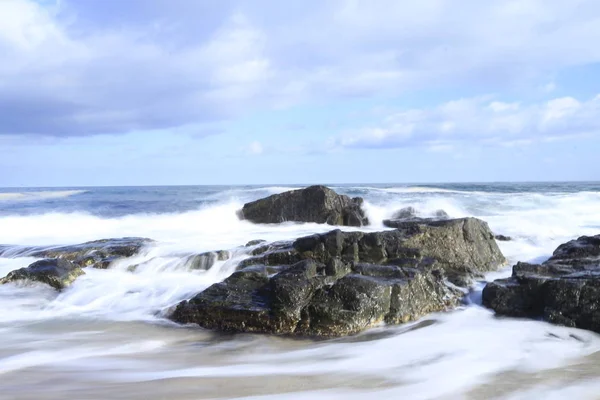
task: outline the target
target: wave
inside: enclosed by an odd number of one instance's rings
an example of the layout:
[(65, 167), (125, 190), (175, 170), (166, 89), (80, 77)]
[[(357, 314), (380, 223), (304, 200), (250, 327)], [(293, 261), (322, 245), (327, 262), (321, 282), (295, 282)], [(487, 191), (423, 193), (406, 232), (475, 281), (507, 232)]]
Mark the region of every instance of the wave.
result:
[(89, 192), (85, 190), (64, 190), (62, 191), (46, 191), (24, 192), (8, 192), (0, 193), (0, 201), (35, 201), (69, 197)]

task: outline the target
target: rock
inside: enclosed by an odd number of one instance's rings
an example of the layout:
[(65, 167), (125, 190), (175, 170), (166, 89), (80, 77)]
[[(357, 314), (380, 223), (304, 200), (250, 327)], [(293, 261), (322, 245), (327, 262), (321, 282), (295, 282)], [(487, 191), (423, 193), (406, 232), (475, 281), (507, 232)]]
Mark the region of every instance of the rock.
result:
[(513, 239), (509, 236), (501, 235), (496, 235), (494, 236), (497, 241), (510, 241)]
[(266, 241), (261, 239), (257, 239), (259, 240), (252, 240), (247, 243), (246, 244), (244, 247), (251, 247), (256, 246), (260, 244), (266, 243)]
[(71, 262), (64, 259), (46, 259), (35, 262), (27, 267), (10, 272), (6, 277), (0, 279), (0, 284), (25, 280), (30, 281), (34, 281), (44, 283), (58, 290), (61, 290), (71, 285), (74, 280), (85, 273), (81, 268)]
[(434, 214), (434, 218), (440, 220), (450, 219), (450, 218), (449, 214), (445, 211), (440, 209), (441, 210), (436, 210)]
[(179, 323), (196, 323), (205, 328), (236, 332), (255, 332), (307, 336), (341, 336), (356, 333), (382, 322), (401, 323), (413, 320), (431, 312), (444, 310), (458, 304), (463, 294), (446, 283), (448, 278), (457, 283), (465, 283), (482, 272), (496, 269), (504, 260), (485, 222), (471, 218), (443, 221), (408, 222), (401, 229), (370, 233), (333, 231), (301, 238), (256, 257), (224, 281), (210, 287), (189, 300), (179, 303), (170, 318)]
[(600, 274), (600, 235), (595, 236), (584, 236), (561, 245), (556, 249), (551, 258), (541, 264), (517, 263), (514, 267), (511, 278), (497, 280), (486, 285), (483, 291), (483, 304), (501, 315), (517, 317), (542, 318), (548, 322), (600, 332)]
[(189, 256), (187, 260), (187, 264), (189, 267), (189, 269), (196, 270), (207, 270), (211, 268), (217, 261), (224, 261), (228, 260), (231, 256), (230, 252), (223, 250), (212, 252), (207, 252), (199, 254)]
[[(15, 251), (15, 247), (11, 246), (10, 257), (25, 256), (44, 258), (58, 258), (70, 261), (80, 267), (91, 267), (103, 269), (107, 268), (112, 261), (132, 256), (136, 254), (145, 246), (153, 242), (146, 238), (127, 237), (129, 238), (107, 239), (88, 242), (82, 244), (66, 246), (44, 247), (22, 247)], [(5, 253), (0, 253), (0, 255), (5, 255)]]
[(393, 214), (391, 219), (398, 220), (403, 220), (412, 219), (418, 217), (417, 212), (415, 208), (411, 206), (400, 209)]
[(296, 190), (273, 195), (244, 205), (239, 212), (240, 218), (256, 223), (279, 223), (289, 221), (324, 223), (332, 225), (353, 226), (368, 225), (368, 220), (361, 208), (363, 202), (362, 198), (350, 198), (344, 195), (339, 195), (332, 190), (324, 186), (311, 186), (304, 189)]
[(438, 210), (434, 213), (433, 217), (425, 218), (417, 216), (416, 210), (412, 207), (408, 207), (398, 211), (393, 215), (391, 219), (383, 220), (383, 225), (387, 227), (394, 228), (401, 228), (405, 222), (416, 222), (425, 223), (433, 221), (447, 220), (450, 219), (449, 215), (443, 210)]
[(319, 234), (300, 238), (293, 242), (279, 242), (275, 249), (242, 261), (237, 268), (260, 264), (269, 265), (290, 265), (302, 259), (310, 259), (325, 263), (333, 259), (338, 258), (345, 262), (362, 262), (378, 264), (389, 264), (412, 267), (420, 263), (424, 265), (428, 263), (444, 270), (449, 279), (460, 286), (467, 286), (473, 277), (481, 277), (482, 273), (494, 270), (506, 261), (499, 249), (487, 224), (475, 218), (465, 218), (439, 221), (427, 219), (420, 219), (416, 221), (404, 221), (396, 226), (397, 230), (365, 233), (361, 232), (345, 232), (334, 230), (324, 234)]
[[(394, 266), (389, 267), (392, 271), (389, 276), (378, 274), (375, 269), (363, 266), (358, 273), (349, 271), (341, 278), (328, 274), (327, 265), (310, 260), (303, 260), (270, 278), (263, 272), (252, 269), (238, 271), (221, 283), (213, 285), (190, 300), (180, 303), (170, 317), (178, 323), (197, 323), (206, 328), (234, 332), (247, 332), (326, 337), (354, 334), (384, 321), (392, 323), (411, 321), (431, 311), (440, 311), (458, 304), (461, 294), (444, 284), (442, 275), (430, 272), (425, 272)], [(377, 276), (369, 276), (370, 271)]]
[(396, 230), (370, 233), (332, 231), (326, 234), (310, 236), (296, 240), (293, 246), (303, 259), (310, 258), (324, 263), (337, 256), (346, 262), (364, 262), (378, 264), (389, 264), (412, 267), (417, 263), (431, 264), (431, 268), (443, 269), (448, 278), (454, 283), (464, 285), (473, 277), (481, 276), (481, 273), (494, 270), (506, 261), (500, 251), (487, 224), (475, 218), (458, 219), (438, 221), (424, 220), (403, 222)]

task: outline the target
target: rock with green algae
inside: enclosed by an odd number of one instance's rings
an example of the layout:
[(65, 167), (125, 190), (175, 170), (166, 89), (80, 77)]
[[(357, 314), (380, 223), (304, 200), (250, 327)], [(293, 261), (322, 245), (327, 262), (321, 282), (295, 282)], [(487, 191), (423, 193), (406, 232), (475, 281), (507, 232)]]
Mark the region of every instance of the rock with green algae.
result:
[(350, 335), (381, 323), (404, 323), (421, 317), (429, 313), (448, 309), (458, 305), (464, 293), (448, 282), (467, 284), (474, 277), (503, 265), (505, 261), (486, 223), (472, 218), (454, 220), (410, 222), (396, 230), (377, 232), (343, 232), (339, 230), (301, 238), (247, 260), (234, 274), (177, 306), (170, 317), (178, 323), (194, 323), (206, 328), (232, 332), (250, 332), (319, 337), (326, 337)]
[(48, 285), (58, 290), (62, 290), (69, 286), (80, 276), (85, 274), (82, 268), (65, 259), (44, 259), (33, 263), (27, 267), (12, 271), (5, 277), (0, 280), (0, 284), (22, 281), (40, 282)]

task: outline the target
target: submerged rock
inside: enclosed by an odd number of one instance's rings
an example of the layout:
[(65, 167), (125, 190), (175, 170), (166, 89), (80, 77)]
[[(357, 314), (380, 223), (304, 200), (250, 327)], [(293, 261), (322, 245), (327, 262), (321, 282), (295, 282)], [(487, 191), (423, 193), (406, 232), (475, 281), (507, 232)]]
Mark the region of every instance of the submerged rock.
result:
[(494, 236), (497, 241), (510, 241), (513, 239), (509, 236), (501, 235), (496, 235)]
[(400, 210), (393, 214), (391, 219), (387, 219), (383, 221), (383, 225), (387, 227), (394, 228), (401, 228), (405, 222), (420, 222), (424, 223), (432, 221), (436, 221), (447, 220), (451, 217), (443, 210), (436, 210), (432, 217), (428, 217), (426, 218), (418, 216), (416, 210), (412, 207), (407, 207)]
[(231, 256), (230, 251), (221, 250), (219, 251), (211, 252), (207, 252), (193, 255), (188, 257), (187, 263), (190, 269), (195, 270), (207, 270), (211, 268), (216, 262), (220, 261), (224, 261), (228, 260)]
[(245, 204), (239, 212), (240, 218), (256, 223), (279, 223), (289, 221), (324, 223), (343, 226), (361, 226), (369, 223), (362, 209), (363, 199), (359, 197), (353, 198), (344, 195), (340, 195), (325, 186), (311, 186), (304, 189), (289, 191)]
[(251, 247), (256, 246), (261, 244), (266, 243), (266, 241), (261, 239), (256, 239), (258, 240), (252, 240), (246, 243), (247, 244), (243, 247)]
[(136, 254), (145, 246), (152, 243), (152, 239), (131, 237), (121, 238), (97, 240), (75, 245), (48, 247), (25, 247), (17, 248), (5, 246), (4, 252), (0, 252), (0, 255), (21, 256), (26, 256), (42, 258), (58, 258), (68, 260), (81, 267), (91, 267), (103, 269), (107, 268), (112, 261), (132, 256)]
[(483, 291), (483, 305), (493, 309), (499, 315), (518, 317), (543, 318), (548, 322), (600, 332), (600, 254), (600, 236), (584, 236), (561, 245), (556, 249), (551, 258), (541, 264), (517, 263), (514, 267), (511, 278), (497, 280), (486, 285)]
[(412, 219), (418, 217), (417, 212), (415, 208), (411, 206), (400, 209), (393, 214), (391, 219), (399, 220), (403, 220)]
[(450, 219), (450, 218), (449, 214), (445, 211), (441, 209), (437, 210), (436, 210), (434, 214), (434, 218), (439, 220)]
[(23, 281), (32, 281), (44, 283), (58, 290), (61, 290), (67, 287), (78, 277), (86, 273), (80, 267), (64, 259), (46, 259), (35, 262), (27, 267), (10, 272), (6, 277), (0, 279), (0, 284), (4, 284), (12, 282)]
[(399, 323), (411, 321), (433, 311), (442, 311), (459, 303), (462, 293), (447, 283), (446, 276), (456, 283), (464, 284), (482, 272), (496, 269), (504, 260), (485, 222), (472, 218), (443, 221), (407, 222), (403, 229), (370, 233), (333, 231), (301, 238), (241, 263), (241, 269), (222, 282), (213, 285), (190, 300), (180, 303), (170, 317), (178, 323), (195, 323), (206, 328), (237, 332), (256, 332), (310, 336), (340, 336), (356, 333), (382, 322)]

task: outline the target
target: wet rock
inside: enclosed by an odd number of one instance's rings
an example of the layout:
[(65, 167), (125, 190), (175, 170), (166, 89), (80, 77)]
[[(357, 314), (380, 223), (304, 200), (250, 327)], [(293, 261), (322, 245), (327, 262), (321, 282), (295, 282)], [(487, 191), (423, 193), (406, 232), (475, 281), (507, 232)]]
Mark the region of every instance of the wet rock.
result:
[(483, 272), (494, 270), (505, 261), (486, 222), (473, 218), (441, 220), (420, 219), (416, 221), (404, 221), (396, 226), (397, 230), (365, 233), (361, 232), (345, 232), (334, 230), (324, 234), (319, 234), (300, 238), (293, 242), (279, 242), (275, 249), (242, 261), (237, 268), (260, 264), (269, 265), (290, 265), (302, 259), (311, 259), (325, 264), (336, 257), (347, 263), (354, 262), (381, 264), (391, 264), (404, 267), (426, 266), (441, 268), (452, 282), (460, 286), (467, 286), (473, 278), (482, 276)]
[(260, 244), (266, 243), (266, 241), (261, 239), (256, 239), (258, 240), (252, 240), (247, 243), (246, 243), (245, 247), (251, 247), (256, 246)]
[(354, 273), (348, 268), (341, 278), (327, 272), (340, 271), (311, 260), (303, 260), (271, 277), (254, 267), (237, 272), (223, 282), (210, 287), (190, 300), (179, 304), (170, 318), (179, 323), (197, 323), (206, 328), (237, 332), (251, 332), (324, 337), (354, 334), (382, 322), (396, 323), (413, 320), (429, 312), (440, 311), (458, 304), (461, 292), (454, 291), (445, 284), (442, 274), (390, 266), (390, 273), (377, 273), (365, 266), (360, 267), (360, 273)]
[(450, 219), (450, 218), (449, 214), (445, 211), (441, 209), (440, 210), (436, 210), (434, 214), (434, 218), (440, 220)]
[(42, 258), (58, 258), (70, 261), (80, 267), (91, 267), (103, 269), (107, 268), (111, 262), (137, 254), (143, 247), (153, 242), (151, 239), (143, 238), (128, 237), (126, 238), (106, 239), (88, 242), (76, 245), (47, 247), (18, 247), (12, 246), (0, 254), (0, 255), (14, 257), (21, 256), (26, 256)]
[(344, 195), (339, 195), (332, 190), (324, 186), (311, 186), (304, 189), (296, 190), (273, 195), (244, 205), (239, 212), (240, 218), (256, 223), (279, 223), (289, 221), (324, 223), (332, 225), (351, 226), (360, 226), (368, 224), (368, 220), (361, 208), (363, 202), (363, 198), (350, 198)]
[(207, 252), (199, 254), (189, 256), (187, 260), (187, 264), (190, 270), (207, 270), (211, 268), (216, 262), (220, 261), (224, 261), (228, 260), (231, 256), (230, 251), (221, 250), (219, 251), (211, 252)]
[(414, 207), (410, 206), (401, 209), (395, 212), (390, 219), (383, 220), (384, 226), (395, 228), (402, 225), (402, 223), (407, 222), (423, 222), (441, 220), (446, 220), (451, 218), (445, 211), (440, 209), (435, 211), (432, 217), (427, 218), (421, 217), (418, 215), (417, 211)]
[(71, 285), (74, 280), (85, 273), (80, 267), (65, 259), (46, 259), (35, 262), (27, 267), (10, 272), (6, 277), (0, 279), (0, 284), (4, 284), (12, 282), (23, 281), (31, 281), (44, 283), (58, 290), (61, 290)]
[(496, 244), (486, 222), (473, 218), (458, 219), (439, 221), (426, 220), (420, 221), (406, 221), (399, 225), (396, 230), (370, 233), (332, 231), (325, 234), (310, 236), (296, 240), (293, 245), (302, 258), (314, 259), (324, 263), (336, 257), (346, 262), (362, 262), (380, 264), (390, 264), (402, 266), (412, 266), (416, 263), (442, 269), (451, 281), (462, 285), (472, 277), (478, 277), (483, 272), (494, 270), (506, 261)]
[(496, 235), (494, 236), (497, 241), (510, 241), (513, 239), (509, 236), (501, 235)]
[(391, 219), (402, 220), (412, 219), (418, 217), (417, 212), (417, 210), (413, 207), (411, 206), (400, 209), (393, 214)]
[(485, 222), (472, 218), (444, 221), (410, 222), (398, 230), (371, 233), (334, 231), (300, 238), (284, 247), (258, 256), (223, 282), (213, 285), (190, 300), (180, 303), (170, 318), (179, 323), (195, 323), (210, 329), (239, 332), (256, 332), (308, 336), (341, 336), (356, 333), (382, 322), (399, 323), (410, 321), (432, 312), (444, 310), (457, 304), (463, 294), (448, 284), (447, 279), (457, 282), (465, 282), (478, 273), (495, 269), (505, 261)]
[(272, 252), (286, 249), (290, 247), (291, 242), (287, 241), (286, 242), (280, 241), (279, 242), (275, 242), (261, 245), (257, 247), (250, 252), (250, 254), (255, 256), (267, 253), (268, 252)]
[(584, 236), (561, 245), (556, 249), (551, 258), (541, 264), (517, 263), (510, 278), (497, 280), (486, 285), (483, 292), (483, 304), (494, 310), (500, 315), (519, 317), (541, 318), (553, 323), (600, 332), (600, 266), (600, 235), (595, 236)]

